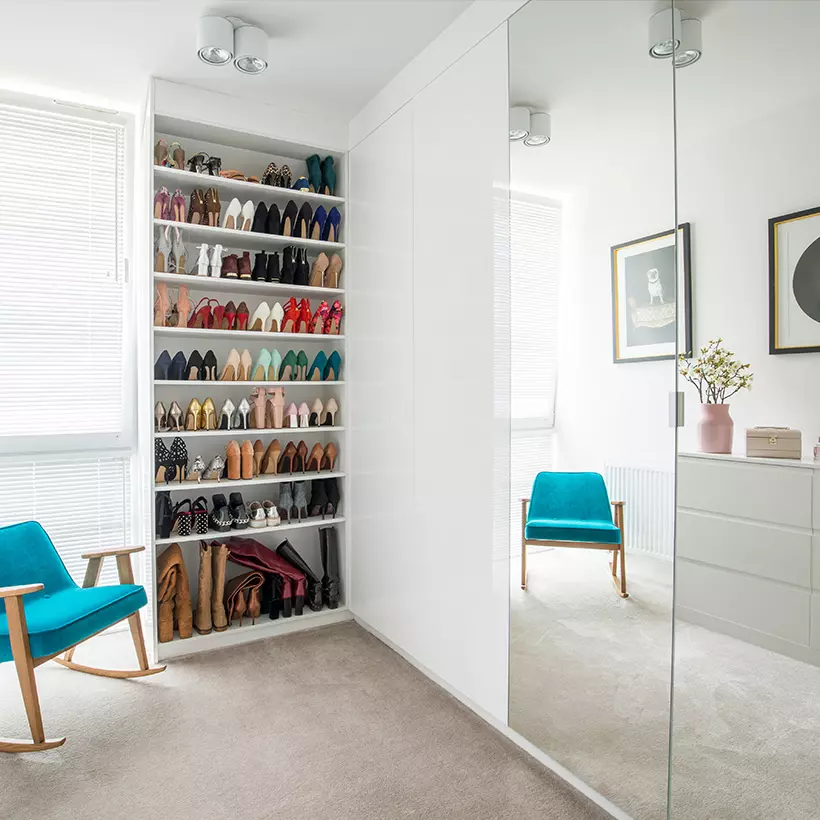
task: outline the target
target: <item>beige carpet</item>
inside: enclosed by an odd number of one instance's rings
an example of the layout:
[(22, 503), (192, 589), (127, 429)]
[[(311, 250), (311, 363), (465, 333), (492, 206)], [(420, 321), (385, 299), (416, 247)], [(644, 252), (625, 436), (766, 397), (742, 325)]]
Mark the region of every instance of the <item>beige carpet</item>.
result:
[[(622, 601), (615, 596), (605, 574), (606, 555), (583, 550), (554, 550), (531, 557), (529, 591), (512, 590), (511, 726), (638, 820), (659, 820), (666, 817), (667, 756), (670, 656), (671, 565), (644, 556), (630, 556), (628, 570), (631, 598)], [(820, 812), (820, 669), (697, 626), (680, 621), (676, 625), (675, 704), (671, 817), (675, 820), (818, 820)]]
[[(139, 681), (116, 681), (86, 676), (49, 664), (37, 670), (47, 735), (68, 734), (68, 742), (61, 749), (34, 755), (0, 756), (0, 804), (3, 816), (17, 820), (155, 820), (280, 820), (285, 817), (327, 820), (390, 820), (394, 818), (428, 818), (432, 820), (586, 820), (606, 817), (357, 625), (346, 624), (180, 660), (162, 675)], [(11, 664), (0, 665), (0, 735), (25, 736), (26, 726)], [(97, 646), (78, 650), (77, 661), (121, 652), (120, 636), (96, 638)]]

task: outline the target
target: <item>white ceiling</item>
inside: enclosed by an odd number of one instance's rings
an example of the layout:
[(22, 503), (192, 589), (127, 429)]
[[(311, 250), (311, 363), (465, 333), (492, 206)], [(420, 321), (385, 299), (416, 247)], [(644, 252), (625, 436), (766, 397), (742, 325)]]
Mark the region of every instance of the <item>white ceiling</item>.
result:
[[(150, 75), (295, 109), (351, 119), (376, 93), (468, 6), (471, 0), (320, 0), (206, 3), (199, 0), (121, 0), (106, 2), (82, 0), (36, 0), (24, 3), (3, 2), (2, 48), (0, 52), (0, 84), (22, 91), (54, 89), (83, 100), (96, 97), (114, 107), (136, 107), (144, 95)], [(263, 28), (270, 35), (269, 69), (259, 77), (242, 76), (231, 66), (216, 68), (203, 64), (196, 56), (196, 19), (206, 12), (240, 17)]]

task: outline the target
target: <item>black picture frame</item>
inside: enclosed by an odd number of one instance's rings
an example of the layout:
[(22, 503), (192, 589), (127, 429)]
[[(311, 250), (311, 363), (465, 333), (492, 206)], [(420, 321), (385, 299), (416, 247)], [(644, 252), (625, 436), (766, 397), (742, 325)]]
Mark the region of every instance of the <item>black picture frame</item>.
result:
[[(672, 241), (670, 246), (675, 246), (675, 230), (673, 229), (624, 242), (611, 247), (610, 255), (611, 267), (611, 299), (612, 323), (613, 363), (622, 364), (655, 361), (665, 361), (676, 360), (676, 354), (662, 354), (655, 356), (627, 357), (621, 355), (618, 295), (618, 253), (627, 248), (669, 237)], [(676, 263), (675, 267), (678, 278), (682, 276), (683, 316), (683, 350), (678, 349), (680, 337), (678, 322), (680, 318), (678, 313), (676, 324), (677, 333), (676, 346), (677, 354), (682, 353), (688, 357), (692, 355), (693, 333), (692, 300), (691, 237), (691, 223), (687, 222), (677, 225), (682, 244), (680, 255), (683, 271), (677, 271), (678, 254), (676, 252)]]
[(820, 344), (807, 346), (783, 346), (779, 345), (778, 322), (780, 306), (778, 285), (780, 273), (778, 269), (778, 258), (777, 247), (779, 226), (787, 223), (812, 217), (818, 217), (818, 236), (820, 240), (820, 207), (815, 207), (768, 219), (769, 294), (769, 355), (782, 355), (812, 353), (820, 352)]

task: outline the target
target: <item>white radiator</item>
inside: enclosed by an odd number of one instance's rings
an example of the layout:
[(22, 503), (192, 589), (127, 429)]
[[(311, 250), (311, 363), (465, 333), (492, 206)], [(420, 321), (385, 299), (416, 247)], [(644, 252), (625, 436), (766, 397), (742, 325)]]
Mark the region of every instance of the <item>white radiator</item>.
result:
[(639, 552), (670, 561), (674, 558), (675, 481), (673, 472), (652, 468), (606, 465), (604, 477), (611, 501), (620, 500), (626, 502), (625, 513), (625, 523), (627, 552)]

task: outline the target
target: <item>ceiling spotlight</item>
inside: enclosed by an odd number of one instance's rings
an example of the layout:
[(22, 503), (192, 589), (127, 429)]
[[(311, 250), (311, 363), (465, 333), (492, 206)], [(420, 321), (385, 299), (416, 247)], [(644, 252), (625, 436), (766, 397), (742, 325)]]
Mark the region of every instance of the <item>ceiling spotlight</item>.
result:
[(668, 8), (653, 15), (649, 21), (649, 55), (654, 58), (659, 59), (669, 58), (680, 45), (681, 27), (681, 14), (678, 9)]
[(680, 35), (680, 43), (674, 54), (675, 68), (685, 67), (694, 63), (699, 60), (702, 54), (702, 43), (701, 20), (694, 18), (681, 20)]
[(217, 16), (206, 16), (199, 19), (198, 28), (198, 56), (204, 62), (210, 65), (224, 65), (230, 62), (233, 57), (234, 37), (234, 29), (230, 21), (225, 18)]
[(268, 67), (268, 37), (264, 30), (248, 24), (240, 24), (234, 32), (234, 46), (235, 50), (234, 65), (241, 72), (248, 74), (260, 74)]
[(549, 113), (543, 112), (533, 112), (530, 117), (530, 134), (524, 138), (524, 145), (533, 147), (545, 145), (549, 143), (551, 139), (551, 117)]
[(520, 141), (529, 135), (530, 131), (530, 112), (528, 108), (519, 106), (510, 108), (509, 137), (511, 141)]

